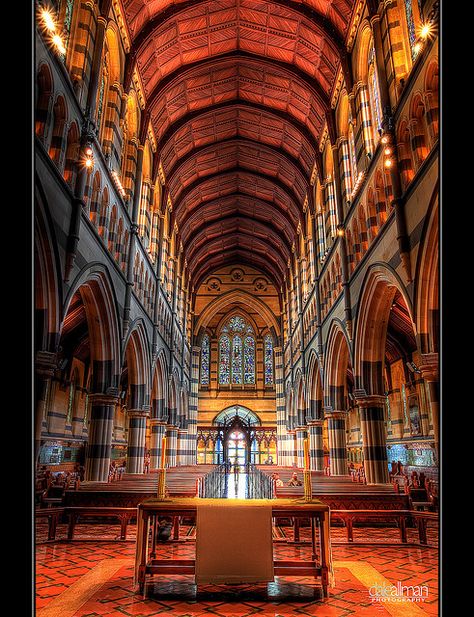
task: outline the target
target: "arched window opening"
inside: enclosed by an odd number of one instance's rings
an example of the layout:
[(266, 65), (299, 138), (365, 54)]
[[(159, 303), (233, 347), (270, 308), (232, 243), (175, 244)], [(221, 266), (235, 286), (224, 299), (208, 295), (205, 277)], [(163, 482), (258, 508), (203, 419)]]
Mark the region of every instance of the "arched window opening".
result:
[(372, 41), (369, 53), (368, 62), (368, 85), (371, 111), (372, 115), (373, 138), (375, 146), (377, 144), (380, 136), (379, 132), (382, 128), (382, 124), (383, 116), (381, 104), (380, 93), (376, 64), (375, 49)]
[(50, 69), (44, 64), (43, 64), (37, 74), (37, 83), (36, 94), (37, 98), (35, 107), (36, 111), (35, 126), (35, 133), (44, 143), (47, 138), (51, 118), (50, 114), (50, 110), (53, 92), (52, 79)]
[(222, 335), (219, 341), (219, 384), (224, 385), (234, 384), (238, 385), (255, 383), (255, 340), (252, 327), (240, 316), (233, 316), (222, 329)]
[(66, 151), (66, 157), (63, 177), (70, 187), (73, 188), (74, 186), (76, 175), (76, 166), (79, 156), (80, 142), (79, 131), (76, 123), (74, 122), (69, 129), (67, 136)]
[(352, 118), (349, 123), (348, 136), (349, 160), (350, 164), (351, 176), (351, 183), (352, 189), (353, 191), (357, 180), (357, 159), (356, 154), (354, 132), (354, 128)]
[(75, 408), (76, 388), (77, 374), (75, 370), (70, 383), (69, 389), (68, 402), (66, 417), (66, 424), (71, 424), (73, 419)]
[(53, 128), (49, 153), (50, 157), (61, 170), (63, 164), (65, 148), (65, 136), (67, 117), (67, 108), (63, 97), (59, 95), (53, 108)]
[(264, 339), (264, 377), (265, 385), (269, 386), (274, 384), (274, 368), (273, 345), (273, 340), (271, 336), (267, 335)]
[(414, 177), (414, 167), (410, 142), (410, 135), (408, 127), (406, 123), (405, 123), (400, 126), (398, 143), (399, 165), (403, 188), (406, 189), (408, 185)]

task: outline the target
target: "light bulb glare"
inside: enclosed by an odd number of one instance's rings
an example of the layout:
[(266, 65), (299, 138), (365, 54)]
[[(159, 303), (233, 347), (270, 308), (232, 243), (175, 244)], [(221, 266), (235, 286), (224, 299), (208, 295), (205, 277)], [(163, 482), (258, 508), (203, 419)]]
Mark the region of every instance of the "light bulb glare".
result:
[(385, 162), (385, 166), (388, 168), (392, 166), (392, 162), (391, 159), (386, 159)]
[(392, 151), (390, 147), (387, 147), (386, 149), (385, 147), (384, 154), (388, 156), (392, 153)]
[(56, 34), (52, 39), (53, 42), (59, 51), (63, 54), (66, 52), (62, 39), (60, 35)]
[(427, 38), (431, 31), (431, 27), (430, 24), (424, 24), (421, 29), (421, 37), (423, 38)]
[(47, 30), (54, 32), (56, 29), (56, 25), (54, 19), (52, 15), (47, 9), (43, 9), (41, 13), (41, 16), (44, 24)]

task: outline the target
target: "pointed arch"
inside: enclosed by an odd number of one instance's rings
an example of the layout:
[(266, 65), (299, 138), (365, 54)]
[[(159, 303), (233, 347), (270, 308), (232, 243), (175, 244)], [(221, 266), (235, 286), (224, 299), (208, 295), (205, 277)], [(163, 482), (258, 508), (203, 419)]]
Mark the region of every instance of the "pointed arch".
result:
[(354, 364), (356, 385), (357, 389), (363, 390), (368, 394), (380, 395), (384, 393), (383, 372), (385, 360), (386, 337), (391, 307), (397, 291), (401, 294), (408, 310), (413, 329), (416, 334), (416, 328), (413, 318), (413, 312), (410, 299), (397, 274), (387, 264), (375, 263), (368, 269), (361, 289), (360, 300), (357, 311), (354, 338)]

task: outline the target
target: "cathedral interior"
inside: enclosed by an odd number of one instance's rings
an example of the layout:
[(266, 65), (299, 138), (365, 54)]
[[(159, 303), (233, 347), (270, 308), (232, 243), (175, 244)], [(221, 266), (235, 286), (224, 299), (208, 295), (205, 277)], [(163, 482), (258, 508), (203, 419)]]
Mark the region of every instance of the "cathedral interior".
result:
[[(373, 615), (418, 616), (438, 614), (439, 511), (439, 213), (438, 209), (439, 119), (439, 1), (427, 0), (39, 0), (34, 7), (34, 466), (35, 604), (37, 617), (155, 616), (273, 617)], [(231, 539), (226, 565), (246, 558), (249, 572), (206, 579), (204, 573)], [(272, 578), (252, 578), (270, 550)], [(382, 591), (397, 588), (397, 603)]]

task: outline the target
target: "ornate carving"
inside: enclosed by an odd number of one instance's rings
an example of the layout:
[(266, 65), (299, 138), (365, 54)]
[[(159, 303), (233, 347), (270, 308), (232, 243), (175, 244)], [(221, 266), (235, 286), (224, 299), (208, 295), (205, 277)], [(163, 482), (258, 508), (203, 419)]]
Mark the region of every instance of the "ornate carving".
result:
[(230, 274), (233, 281), (243, 281), (244, 276), (244, 272), (243, 270), (239, 268), (236, 268), (232, 270)]

